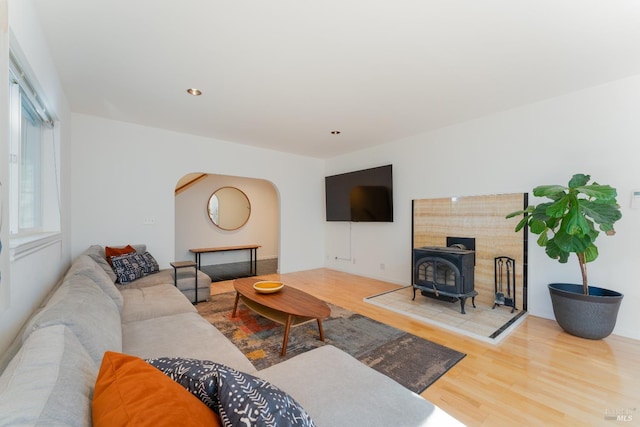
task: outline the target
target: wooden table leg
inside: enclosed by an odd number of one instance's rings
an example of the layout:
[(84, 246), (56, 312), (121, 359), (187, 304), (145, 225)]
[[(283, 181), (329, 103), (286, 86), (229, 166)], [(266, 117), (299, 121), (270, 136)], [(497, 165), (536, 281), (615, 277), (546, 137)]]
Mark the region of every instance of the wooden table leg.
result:
[(240, 294), (238, 291), (236, 294), (234, 306), (233, 311), (231, 317), (235, 317), (236, 315), (237, 308), (239, 300)]
[(317, 319), (318, 326), (320, 335), (320, 340), (324, 342), (325, 340), (324, 333), (322, 325), (322, 321), (321, 319)]
[(286, 355), (287, 346), (288, 342), (288, 338), (291, 326), (292, 320), (293, 315), (288, 315), (285, 327), (283, 342), (281, 353), (282, 358)]

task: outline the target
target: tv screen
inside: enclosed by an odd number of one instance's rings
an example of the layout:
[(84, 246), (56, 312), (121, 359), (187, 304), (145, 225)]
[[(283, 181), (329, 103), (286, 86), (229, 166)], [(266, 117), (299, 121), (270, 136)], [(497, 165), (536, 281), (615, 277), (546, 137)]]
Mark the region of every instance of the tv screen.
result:
[(379, 222), (393, 222), (392, 171), (392, 165), (387, 165), (374, 168), (325, 177), (326, 217), (326, 221)]

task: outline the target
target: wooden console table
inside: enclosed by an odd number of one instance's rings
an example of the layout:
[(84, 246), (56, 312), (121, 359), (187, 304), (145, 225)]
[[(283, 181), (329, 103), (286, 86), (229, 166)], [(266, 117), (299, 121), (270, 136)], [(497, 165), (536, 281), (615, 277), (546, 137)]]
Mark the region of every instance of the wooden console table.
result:
[(257, 274), (257, 249), (261, 247), (261, 245), (241, 245), (237, 246), (212, 247), (200, 248), (193, 248), (189, 251), (195, 254), (195, 261), (197, 265), (199, 271), (201, 267), (201, 256), (203, 253), (222, 252), (231, 251), (246, 250), (250, 250), (250, 257), (251, 275)]

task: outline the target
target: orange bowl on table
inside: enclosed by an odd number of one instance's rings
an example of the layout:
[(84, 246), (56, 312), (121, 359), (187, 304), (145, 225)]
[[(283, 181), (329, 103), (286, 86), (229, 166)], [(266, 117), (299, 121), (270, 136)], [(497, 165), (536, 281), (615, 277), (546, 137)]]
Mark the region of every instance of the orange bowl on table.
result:
[(284, 286), (283, 282), (277, 281), (258, 281), (253, 286), (257, 293), (274, 293), (280, 291)]

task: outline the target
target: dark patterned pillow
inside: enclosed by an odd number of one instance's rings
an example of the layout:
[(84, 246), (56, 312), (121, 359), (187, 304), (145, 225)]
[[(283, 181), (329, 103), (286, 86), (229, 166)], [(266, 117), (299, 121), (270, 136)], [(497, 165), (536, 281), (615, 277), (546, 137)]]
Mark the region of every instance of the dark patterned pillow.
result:
[(157, 368), (184, 387), (210, 407), (219, 415), (223, 426), (227, 427), (251, 425), (255, 427), (314, 426), (312, 419), (306, 412), (291, 396), (264, 380), (215, 362), (200, 360), (180, 358), (160, 358), (146, 360), (153, 366)]
[(142, 260), (142, 268), (145, 275), (156, 273), (159, 271), (159, 265), (153, 256), (147, 251), (143, 253), (137, 253)]
[(140, 263), (141, 258), (136, 252), (112, 257), (111, 258), (113, 269), (120, 283), (125, 284), (129, 283), (143, 277), (144, 273)]
[(189, 391), (217, 413), (219, 408), (218, 395), (218, 381), (217, 368), (219, 365), (213, 362), (202, 360), (179, 358), (159, 358), (155, 359), (148, 359), (147, 362), (161, 371)]

